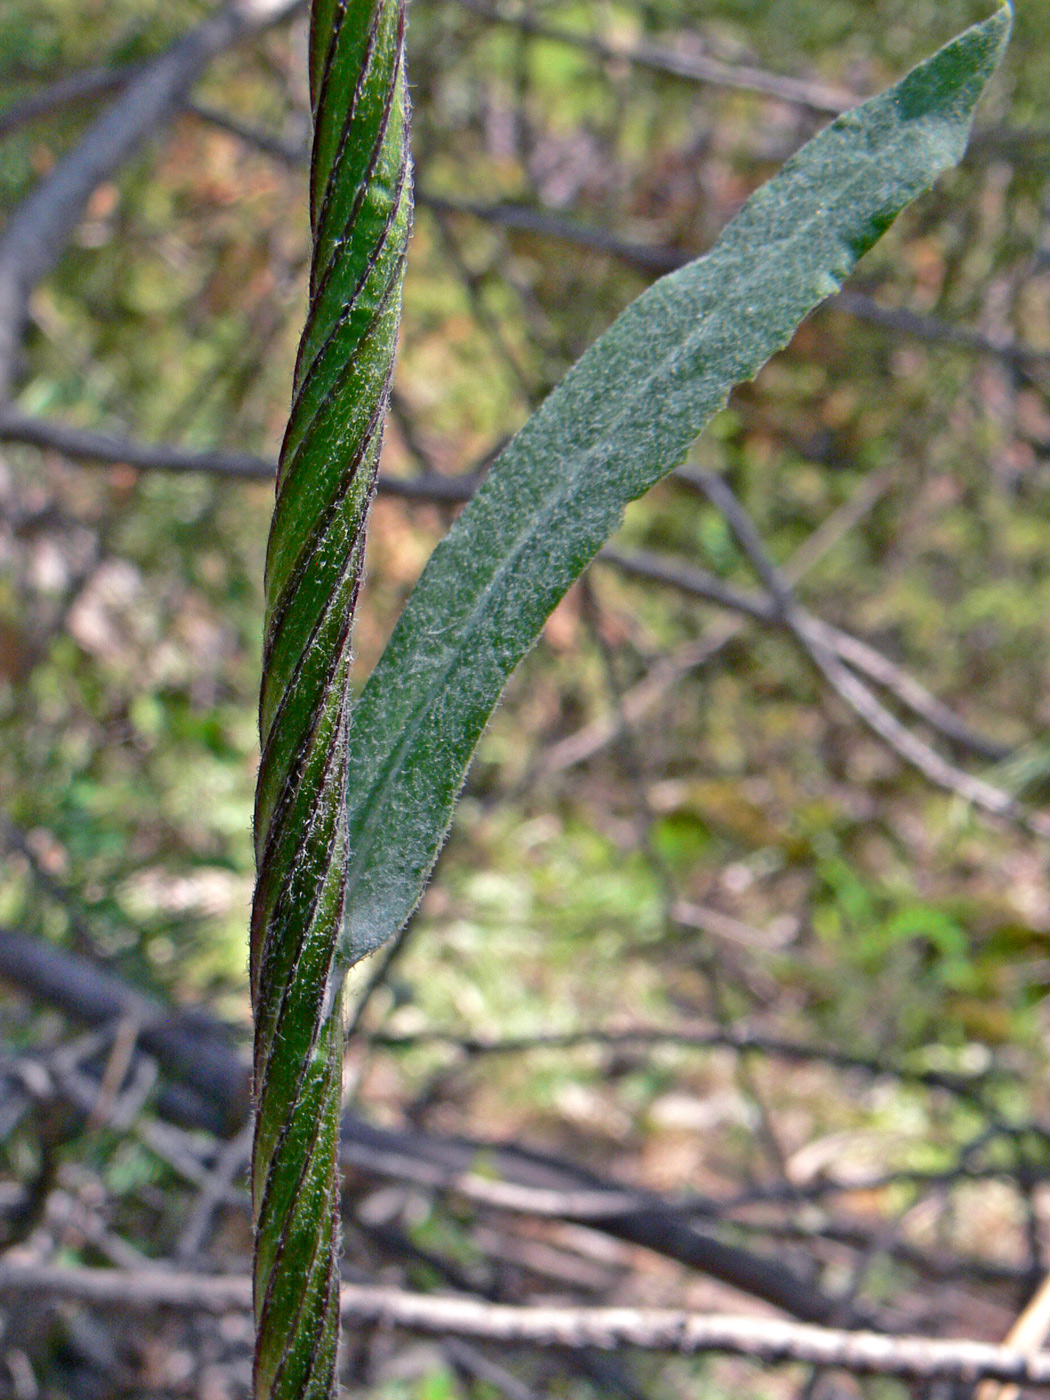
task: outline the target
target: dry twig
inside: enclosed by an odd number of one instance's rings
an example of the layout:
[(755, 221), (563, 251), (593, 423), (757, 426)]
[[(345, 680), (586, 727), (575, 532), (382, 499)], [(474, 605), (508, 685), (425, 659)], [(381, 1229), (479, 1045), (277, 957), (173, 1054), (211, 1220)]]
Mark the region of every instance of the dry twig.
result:
[[(629, 1347), (691, 1355), (706, 1352), (730, 1353), (766, 1363), (794, 1362), (841, 1368), (856, 1373), (929, 1380), (948, 1379), (973, 1383), (983, 1378), (1033, 1386), (1050, 1387), (1050, 1355), (968, 1340), (944, 1340), (910, 1336), (894, 1337), (806, 1325), (762, 1317), (691, 1313), (683, 1311), (627, 1308), (517, 1307), (464, 1298), (411, 1293), (400, 1289), (345, 1283), (341, 1286), (343, 1323), (370, 1323), (428, 1334), (549, 1347), (614, 1349)], [(74, 1268), (6, 1261), (0, 1264), (0, 1295), (36, 1295), (46, 1299), (71, 1299), (92, 1305), (148, 1312), (161, 1308), (220, 1313), (250, 1308), (250, 1281), (244, 1276), (208, 1276), (157, 1269), (133, 1271)]]

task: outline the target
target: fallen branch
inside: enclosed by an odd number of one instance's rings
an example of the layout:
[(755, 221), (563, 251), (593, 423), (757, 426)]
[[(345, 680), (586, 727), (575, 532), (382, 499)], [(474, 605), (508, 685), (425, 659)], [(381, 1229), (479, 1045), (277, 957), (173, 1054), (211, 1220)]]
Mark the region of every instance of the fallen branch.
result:
[[(530, 1209), (554, 1203), (552, 1192), (593, 1208), (603, 1192), (609, 1216), (584, 1215), (589, 1225), (615, 1237), (645, 1247), (716, 1278), (808, 1321), (827, 1321), (841, 1313), (836, 1302), (786, 1263), (726, 1242), (683, 1219), (682, 1212), (653, 1194), (638, 1195), (637, 1209), (625, 1210), (625, 1192), (616, 1184), (564, 1162), (510, 1145), (474, 1142), (379, 1127), (345, 1113), (341, 1133), (343, 1162), (396, 1179), (416, 1180), (435, 1188), (448, 1187), (468, 1196), (479, 1161), (488, 1172), (479, 1187), (478, 1205), (512, 1209), (512, 1193), (506, 1190), (500, 1203), (494, 1198), (492, 1177), (503, 1177), (506, 1185), (535, 1188), (529, 1202), (519, 1193), (515, 1208)], [(213, 1131), (235, 1131), (246, 1118), (249, 1070), (229, 1041), (228, 1031), (214, 1017), (168, 1012), (89, 960), (9, 930), (0, 930), (0, 976), (61, 1008), (69, 1016), (92, 1025), (106, 1025), (129, 1015), (138, 1021), (140, 1045), (194, 1091), (193, 1098), (210, 1097), (197, 1111)]]
[[(368, 1284), (343, 1283), (341, 1313), (345, 1324), (367, 1323), (431, 1335), (468, 1337), (485, 1341), (571, 1349), (628, 1347), (690, 1355), (714, 1351), (741, 1356), (766, 1364), (799, 1363), (909, 1379), (976, 1382), (984, 1378), (1030, 1386), (1050, 1387), (1050, 1353), (1026, 1354), (1023, 1350), (968, 1340), (946, 1340), (831, 1329), (761, 1317), (699, 1314), (679, 1310), (501, 1305), (467, 1298), (422, 1294)], [(250, 1309), (251, 1281), (241, 1276), (205, 1276), (156, 1268), (134, 1270), (82, 1268), (0, 1262), (0, 1295), (76, 1301), (146, 1313), (162, 1308), (217, 1314)]]
[[(1050, 1276), (1043, 1282), (1008, 1333), (1004, 1345), (1020, 1350), (1030, 1355), (1038, 1355), (1045, 1345), (1050, 1328)], [(974, 1400), (1018, 1400), (1019, 1388), (1014, 1384), (999, 1388), (994, 1382), (986, 1380), (977, 1391)]]
[[(646, 1248), (717, 1279), (803, 1320), (824, 1322), (843, 1318), (841, 1304), (789, 1263), (722, 1240), (707, 1224), (688, 1217), (678, 1205), (650, 1192), (624, 1192), (623, 1188), (598, 1175), (551, 1157), (511, 1145), (478, 1142), (383, 1128), (346, 1115), (343, 1123), (341, 1149), (343, 1161), (380, 1176), (454, 1191), (477, 1204), (530, 1213), (558, 1203), (587, 1205), (587, 1212), (572, 1218), (617, 1239)], [(531, 1187), (529, 1194), (504, 1191), (498, 1203), (492, 1188), (500, 1177), (505, 1184)], [(875, 1320), (871, 1310), (857, 1308), (847, 1320), (868, 1324)], [(706, 1203), (696, 1197), (687, 1204), (697, 1217)], [(608, 1214), (592, 1213), (602, 1202), (598, 1192), (605, 1192)], [(636, 1198), (631, 1210), (625, 1196)]]
[(28, 937), (8, 929), (0, 929), (0, 978), (16, 984), (85, 1025), (101, 1027), (132, 1018), (138, 1025), (141, 1048), (156, 1059), (190, 1097), (176, 1096), (175, 1105), (177, 1122), (188, 1117), (215, 1132), (232, 1131), (245, 1120), (249, 1101), (247, 1066), (240, 1061), (228, 1029), (215, 1018), (199, 1013), (183, 1013), (163, 1007), (89, 959), (64, 951), (41, 939)]
[[(842, 1302), (828, 1296), (783, 1257), (775, 1258), (718, 1238), (702, 1215), (721, 1216), (733, 1202), (671, 1201), (651, 1192), (635, 1192), (560, 1159), (512, 1144), (454, 1138), (378, 1126), (347, 1112), (342, 1123), (342, 1162), (375, 1175), (457, 1193), (478, 1206), (557, 1218), (558, 1205), (592, 1228), (696, 1269), (809, 1322), (843, 1321)], [(245, 1122), (249, 1070), (230, 1041), (228, 1028), (207, 1013), (167, 1011), (91, 961), (35, 938), (0, 930), (0, 974), (82, 1022), (103, 1027), (132, 1016), (139, 1024), (139, 1043), (165, 1069), (184, 1082), (166, 1087), (185, 1095), (172, 1118), (227, 1132)], [(715, 1043), (803, 1062), (813, 1059), (879, 1076), (888, 1075), (959, 1093), (979, 1103), (980, 1077), (910, 1069), (828, 1048), (777, 1040), (741, 1029), (731, 1034), (718, 1029)], [(640, 1028), (624, 1032), (587, 1031), (549, 1038), (553, 1046), (599, 1041), (661, 1043), (672, 1033)], [(960, 1277), (984, 1266), (977, 1260), (936, 1261), (915, 1250), (901, 1260), (930, 1275)], [(63, 1083), (87, 1113), (97, 1100), (97, 1085), (66, 1075)], [(865, 1247), (869, 1240), (839, 1225), (830, 1226), (832, 1236), (848, 1246)], [(708, 1044), (708, 1029), (696, 1027), (672, 1034), (686, 1041)], [(867, 1326), (876, 1320), (871, 1311), (854, 1306), (851, 1322)], [(492, 1045), (494, 1051), (543, 1044), (529, 1038)], [(785, 1237), (810, 1239), (812, 1234), (781, 1229)], [(1043, 1134), (1048, 1130), (1035, 1121), (1024, 1129)], [(135, 1127), (161, 1127), (143, 1117)], [(187, 1175), (193, 1164), (182, 1163), (176, 1169)]]

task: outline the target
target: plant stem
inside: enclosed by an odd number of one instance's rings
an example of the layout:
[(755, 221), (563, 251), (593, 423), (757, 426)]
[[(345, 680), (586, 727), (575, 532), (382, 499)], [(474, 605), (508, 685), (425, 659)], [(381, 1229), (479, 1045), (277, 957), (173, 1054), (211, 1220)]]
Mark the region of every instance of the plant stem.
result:
[(310, 306), (296, 367), (291, 415), (281, 452), (266, 571), (266, 623), (260, 717), (262, 753), (255, 812), (257, 879), (251, 934), (251, 985), (255, 1020), (253, 1198), (255, 1234), (255, 1400), (316, 1400), (334, 1395), (338, 1336), (339, 1238), (337, 1160), (342, 1072), (342, 967), (336, 960), (346, 889), (346, 757), (351, 624), (362, 571), (366, 518), (374, 491), (395, 351), (411, 205), (403, 49), (405, 0), (313, 0), (309, 66), (315, 128), (310, 193), (314, 245)]

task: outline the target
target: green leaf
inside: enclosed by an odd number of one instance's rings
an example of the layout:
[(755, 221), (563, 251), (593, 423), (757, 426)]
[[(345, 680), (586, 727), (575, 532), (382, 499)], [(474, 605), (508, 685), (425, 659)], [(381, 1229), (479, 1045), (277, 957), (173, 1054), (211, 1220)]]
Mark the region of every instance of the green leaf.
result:
[(889, 90), (847, 113), (811, 141), (751, 198), (707, 255), (651, 286), (592, 346), (501, 455), (477, 495), (435, 551), (353, 713), (348, 768), (350, 870), (340, 959), (348, 966), (392, 936), (412, 913), (439, 851), (472, 753), (512, 670), (536, 639), (547, 616), (620, 522), (624, 508), (676, 466), (735, 385), (751, 378), (790, 338), (803, 318), (835, 291), (903, 208), (964, 154), (974, 107), (1004, 53), (1012, 14), (1007, 8), (971, 28)]

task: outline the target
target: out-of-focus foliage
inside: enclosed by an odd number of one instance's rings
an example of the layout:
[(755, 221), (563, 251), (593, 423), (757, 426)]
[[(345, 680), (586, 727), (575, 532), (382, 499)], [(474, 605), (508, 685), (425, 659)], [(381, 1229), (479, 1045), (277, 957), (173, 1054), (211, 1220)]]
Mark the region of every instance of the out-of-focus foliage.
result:
[[(563, 770), (546, 761), (558, 743), (600, 719), (659, 661), (725, 624), (714, 608), (599, 566), (556, 612), (487, 731), (438, 873), (365, 1029), (406, 1036), (437, 1025), (497, 1036), (713, 1015), (944, 1070), (1010, 1065), (1019, 1077), (994, 1098), (1004, 1122), (1024, 1125), (1046, 1112), (1050, 903), (1046, 846), (1025, 831), (987, 821), (907, 768), (830, 696), (788, 636), (750, 627), (666, 691), (627, 736)], [(4, 446), (0, 535), (0, 795), (26, 846), (4, 844), (0, 922), (98, 955), (140, 984), (244, 1023), (262, 564), (271, 493), (265, 486), (70, 464), (49, 452)], [(968, 768), (1045, 804), (1050, 697), (1050, 418), (1044, 374), (875, 328), (831, 307), (812, 318), (755, 384), (740, 391), (694, 450), (693, 465), (724, 473), (779, 563), (877, 477), (882, 494), (803, 577), (797, 595), (816, 614), (872, 642), (1010, 756), (998, 765), (941, 746)], [(474, 1059), (430, 1043), (390, 1050), (358, 1038), (348, 1056), (355, 1102), (373, 1116), (547, 1145), (656, 1189), (734, 1196), (743, 1180), (817, 1192), (823, 1174), (882, 1186), (840, 1192), (830, 1205), (921, 1248), (980, 1255), (1001, 1271), (941, 1301), (955, 1331), (1001, 1336), (1017, 1306), (1018, 1279), (1047, 1241), (1045, 1143), (993, 1133), (980, 1112), (896, 1084), (685, 1048), (583, 1048)], [(275, 453), (285, 419), (308, 251), (304, 172), (187, 111), (95, 198), (58, 273), (35, 293), (19, 403), (27, 410), (149, 439)], [(682, 255), (702, 250), (746, 198), (824, 119), (795, 106), (691, 82), (488, 22), (456, 0), (415, 0), (409, 33), (419, 188), (451, 202), (512, 203)], [(465, 470), (484, 458), (647, 280), (634, 265), (575, 243), (422, 202), (410, 253), (402, 350), (384, 471)], [(879, 299), (1050, 352), (1050, 142), (1003, 140), (1003, 125), (1043, 130), (1050, 73), (1050, 6), (1021, 4), (1014, 43), (970, 157), (880, 243), (856, 285)], [(865, 94), (882, 87), (989, 6), (877, 0), (574, 3), (535, 4), (533, 18), (583, 35), (675, 46)], [(140, 61), (186, 30), (205, 6), (10, 1), (0, 9), (0, 47), (11, 101), (79, 67)], [(221, 57), (193, 96), (296, 147), (307, 134), (304, 34), (293, 24)], [(359, 676), (367, 675), (449, 512), (381, 498), (374, 511), (358, 641)], [(112, 1225), (148, 1253), (165, 1254), (178, 1230), (171, 1173), (139, 1142), (100, 1132), (61, 1148), (69, 1167), (97, 1173), (116, 1202)], [(630, 509), (619, 545), (664, 552), (745, 588), (755, 583), (720, 515), (673, 480)], [(3, 136), (0, 194), (10, 209), (75, 141), (93, 107), (80, 103)], [(397, 1217), (418, 1245), (475, 1262), (484, 1252), (453, 1207), (417, 1194)], [(703, 1282), (652, 1262), (616, 1285), (629, 1300), (711, 1303)], [(877, 1253), (861, 1287), (914, 1307), (936, 1285)], [(789, 1381), (721, 1362), (702, 1371), (732, 1393), (788, 1395)], [(650, 1363), (639, 1374), (655, 1396), (695, 1394), (701, 1363)], [(390, 1396), (451, 1394), (452, 1373), (433, 1357), (409, 1378), (383, 1373)], [(868, 1256), (827, 1240), (814, 1248), (825, 1283), (846, 1284)], [(0, 1149), (4, 1177), (25, 1179), (42, 1151), (31, 1124)], [(5, 992), (4, 1031), (31, 1044), (54, 1024)], [(923, 1184), (914, 1174), (950, 1171), (960, 1162), (1008, 1179)], [(736, 922), (703, 932), (689, 912), (697, 907)], [(780, 1249), (757, 1215), (733, 1228)], [(231, 1258), (246, 1242), (231, 1224), (221, 1239)], [(1023, 1161), (1028, 1192), (1007, 1189)]]

